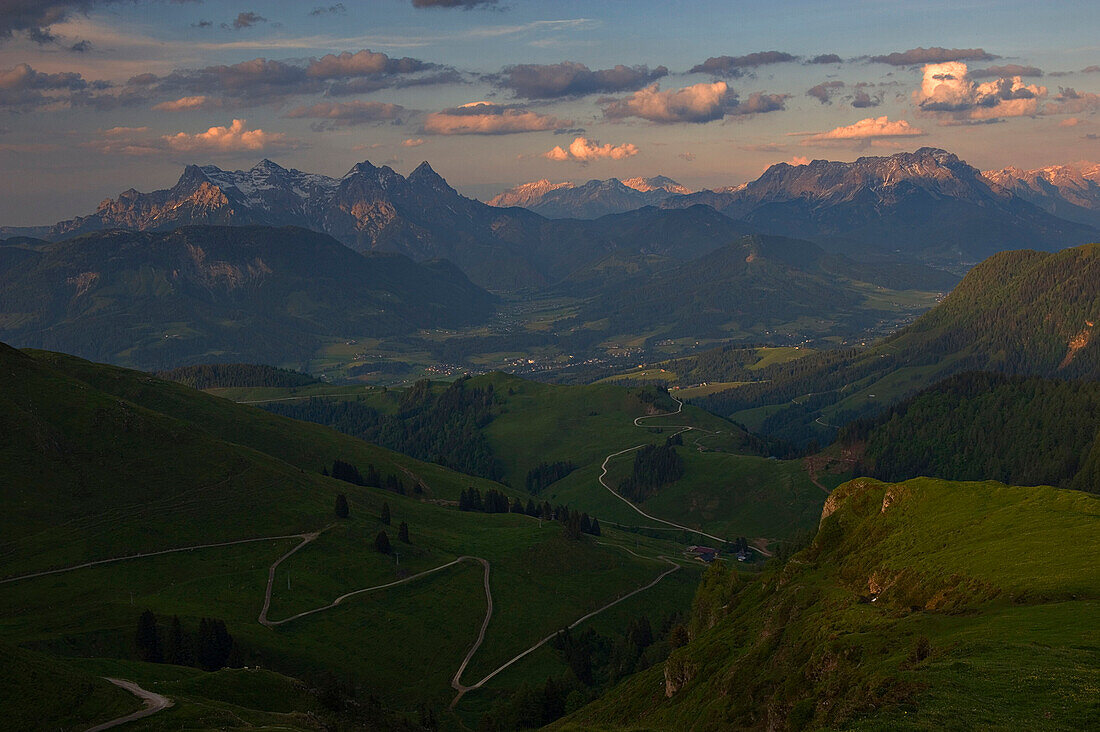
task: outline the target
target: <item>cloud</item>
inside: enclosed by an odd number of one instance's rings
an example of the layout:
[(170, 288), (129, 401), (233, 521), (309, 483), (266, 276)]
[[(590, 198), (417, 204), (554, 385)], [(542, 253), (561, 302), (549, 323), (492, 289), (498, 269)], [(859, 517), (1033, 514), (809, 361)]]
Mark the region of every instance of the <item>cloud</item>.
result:
[(209, 28), (213, 26), (213, 21), (206, 19), (201, 19), (196, 22), (191, 24), (191, 27), (196, 28)]
[(466, 104), (460, 107), (429, 114), (424, 121), (423, 130), (427, 134), (450, 135), (476, 134), (481, 135), (496, 135), (551, 130), (573, 126), (572, 121), (541, 114), (520, 107), (509, 105), (498, 105), (491, 102), (483, 101)]
[(303, 106), (291, 110), (284, 115), (288, 118), (301, 119), (315, 119), (327, 121), (334, 125), (345, 126), (391, 121), (399, 122), (404, 111), (404, 107), (395, 104), (372, 101), (354, 101), (345, 103), (329, 102), (320, 102), (310, 106)]
[(828, 82), (823, 82), (807, 90), (807, 95), (817, 99), (823, 104), (830, 104), (833, 96), (839, 92), (846, 84), (842, 81), (830, 81)]
[(639, 150), (636, 145), (629, 143), (617, 145), (605, 144), (601, 146), (599, 142), (582, 136), (577, 136), (567, 148), (557, 146), (542, 155), (546, 158), (555, 161), (568, 161), (584, 163), (602, 159), (621, 160), (638, 154)]
[(55, 42), (59, 40), (50, 30), (51, 26), (65, 21), (74, 12), (87, 12), (94, 4), (104, 4), (111, 0), (1, 0), (0, 5), (0, 40), (9, 39), (14, 33), (21, 33), (31, 40), (42, 45)]
[(346, 14), (346, 9), (343, 3), (337, 3), (330, 6), (319, 6), (314, 8), (309, 14), (311, 16), (317, 16), (343, 14)]
[(822, 54), (814, 57), (807, 62), (811, 64), (838, 64), (843, 62), (840, 56), (836, 54)]
[(795, 167), (807, 165), (811, 162), (811, 158), (804, 156), (794, 156), (785, 163)]
[(168, 101), (157, 104), (153, 106), (153, 110), (160, 111), (168, 111), (172, 112), (177, 111), (217, 108), (221, 106), (220, 101), (204, 96), (193, 96), (183, 97), (173, 101)]
[(1059, 124), (1060, 127), (1070, 127), (1077, 126), (1081, 121), (1076, 117), (1071, 117), (1060, 121)]
[(914, 101), (921, 112), (935, 115), (948, 122), (986, 121), (1006, 117), (1030, 116), (1038, 113), (1041, 101), (1047, 94), (1046, 87), (1024, 84), (1020, 77), (1002, 78), (982, 83), (975, 83), (969, 80), (967, 65), (958, 61), (925, 65), (920, 89), (914, 92)]
[(1100, 72), (1100, 65), (1091, 65), (1082, 69), (1082, 73), (1096, 73)]
[(912, 126), (905, 120), (889, 121), (887, 115), (875, 118), (867, 118), (846, 126), (842, 126), (826, 132), (808, 134), (802, 142), (803, 145), (812, 145), (850, 142), (854, 141), (865, 142), (883, 138), (915, 137), (925, 135), (924, 131)]
[(594, 93), (612, 93), (637, 89), (668, 75), (668, 69), (661, 65), (652, 70), (644, 65), (629, 67), (617, 64), (614, 68), (593, 71), (583, 64), (567, 61), (551, 65), (525, 64), (506, 67), (498, 79), (498, 85), (511, 90), (519, 97), (531, 99), (546, 99), (576, 96)]
[(72, 44), (69, 48), (70, 51), (77, 53), (86, 53), (92, 49), (92, 43), (85, 39)]
[(89, 83), (81, 74), (73, 72), (46, 73), (38, 71), (26, 63), (20, 63), (8, 69), (0, 69), (0, 108), (7, 108), (11, 110), (26, 110), (53, 103), (69, 103), (76, 94), (95, 87), (94, 83)]
[(282, 102), (291, 96), (321, 94), (340, 96), (363, 93), (380, 89), (425, 84), (449, 83), (461, 80), (456, 72), (413, 58), (392, 58), (386, 54), (365, 49), (354, 53), (346, 52), (298, 61), (283, 61), (258, 58), (231, 65), (217, 65), (196, 69), (179, 70), (163, 77), (153, 77), (145, 85), (155, 85), (157, 94), (217, 96), (241, 105), (256, 105)]
[(1012, 76), (1027, 77), (1039, 77), (1043, 76), (1042, 70), (1033, 66), (1024, 66), (1017, 64), (1005, 64), (1007, 65), (992, 66), (980, 69), (970, 69), (969, 76), (973, 78), (1014, 77)]
[(417, 147), (421, 145), (425, 144), (425, 140), (421, 138), (414, 139), (410, 138), (402, 141), (401, 145), (404, 147)]
[(1060, 86), (1058, 95), (1040, 111), (1040, 114), (1048, 115), (1071, 114), (1078, 114), (1100, 110), (1100, 94), (1090, 93), (1079, 93), (1071, 87), (1061, 88)]
[(773, 51), (764, 51), (751, 53), (743, 56), (726, 56), (712, 57), (690, 69), (689, 73), (707, 73), (728, 78), (739, 77), (744, 74), (744, 69), (749, 69), (764, 65), (796, 61), (797, 57), (785, 52)]
[(258, 129), (248, 129), (245, 120), (235, 118), (229, 126), (213, 126), (202, 132), (191, 134), (184, 132), (166, 135), (149, 135), (149, 127), (117, 127), (101, 131), (98, 139), (85, 145), (104, 154), (137, 156), (158, 155), (171, 152), (192, 154), (197, 153), (217, 154), (252, 153), (264, 150), (282, 151), (296, 149), (302, 146), (301, 142), (282, 133), (273, 133)]
[(851, 98), (851, 106), (856, 109), (875, 107), (879, 106), (883, 100), (882, 94), (878, 93), (873, 96), (863, 89), (871, 84), (860, 83), (855, 86), (856, 90)]
[(247, 12), (240, 12), (237, 17), (231, 24), (222, 23), (221, 27), (225, 29), (241, 30), (250, 28), (261, 23), (267, 22), (266, 18), (254, 12), (249, 11)]
[(696, 154), (691, 152), (680, 152), (677, 157), (684, 160), (688, 162), (694, 162), (696, 159)]
[(353, 78), (383, 74), (401, 74), (418, 72), (437, 66), (412, 58), (391, 58), (387, 54), (364, 49), (355, 53), (343, 52), (337, 55), (329, 54), (317, 59), (312, 59), (304, 70), (308, 77), (325, 80)]
[(741, 103), (736, 93), (723, 81), (712, 83), (701, 83), (675, 90), (661, 91), (658, 83), (648, 86), (623, 99), (607, 100), (603, 110), (606, 118), (613, 119), (635, 117), (661, 124), (684, 123), (705, 123), (720, 119), (728, 115), (739, 115), (768, 112), (783, 109), (787, 95), (774, 95), (757, 92)]
[(259, 128), (252, 130), (246, 129), (246, 121), (242, 119), (234, 119), (229, 127), (221, 126), (210, 127), (207, 131), (194, 134), (180, 132), (175, 135), (163, 136), (169, 148), (176, 151), (191, 152), (221, 152), (254, 151), (277, 149), (293, 149), (299, 146), (298, 142), (289, 138), (284, 133), (269, 133)]
[(937, 64), (969, 60), (984, 61), (996, 60), (998, 56), (991, 54), (980, 48), (966, 49), (950, 49), (939, 47), (931, 47), (927, 49), (920, 47), (902, 52), (896, 52), (885, 55), (872, 56), (869, 61), (897, 66), (906, 66), (928, 64)]
[(412, 0), (413, 7), (418, 8), (460, 8), (466, 10), (472, 9), (478, 7), (484, 7), (496, 5), (497, 0)]

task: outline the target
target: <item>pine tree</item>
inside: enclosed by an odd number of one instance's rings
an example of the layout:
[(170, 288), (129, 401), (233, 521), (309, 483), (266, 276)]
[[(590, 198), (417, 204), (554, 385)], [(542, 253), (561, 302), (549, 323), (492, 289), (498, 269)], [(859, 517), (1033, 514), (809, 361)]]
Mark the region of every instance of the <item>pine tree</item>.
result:
[(341, 493), (336, 497), (335, 506), (335, 515), (339, 518), (348, 518), (349, 514), (349, 508), (346, 495)]
[(165, 642), (164, 657), (166, 663), (177, 665), (190, 665), (192, 661), (188, 638), (183, 631), (181, 622), (178, 616), (173, 616)]
[(149, 610), (145, 610), (139, 618), (135, 640), (139, 657), (142, 661), (158, 663), (163, 660), (155, 615)]
[(406, 544), (410, 544), (408, 525), (404, 520), (399, 526), (398, 539)]
[(591, 529), (590, 533), (595, 536), (601, 536), (601, 530), (600, 525), (597, 518), (593, 518), (592, 523)]
[(392, 548), (387, 533), (384, 531), (380, 531), (377, 535), (375, 541), (375, 550), (380, 553), (387, 554), (391, 553)]
[(391, 516), (390, 509), (387, 503), (384, 502), (381, 511), (380, 522), (387, 526), (391, 524)]

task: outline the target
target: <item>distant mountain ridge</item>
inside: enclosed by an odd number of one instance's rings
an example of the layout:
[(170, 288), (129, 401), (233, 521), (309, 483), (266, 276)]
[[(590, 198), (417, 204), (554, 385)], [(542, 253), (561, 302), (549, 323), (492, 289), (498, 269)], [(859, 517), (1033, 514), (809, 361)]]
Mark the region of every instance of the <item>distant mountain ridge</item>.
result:
[(765, 233), (810, 239), (829, 250), (862, 257), (898, 257), (946, 263), (973, 263), (999, 251), (1018, 248), (1057, 249), (1098, 240), (1100, 233), (1094, 227), (1059, 218), (983, 176), (979, 171), (945, 150), (925, 147), (916, 151), (880, 157), (862, 157), (851, 163), (816, 160), (804, 165), (776, 164), (742, 188), (724, 192), (705, 191), (667, 199), (660, 205), (671, 208), (704, 203)]
[(326, 235), (298, 228), (188, 226), (166, 232), (98, 232), (54, 243), (19, 239), (0, 242), (0, 339), (26, 347), (57, 348), (82, 356), (143, 368), (162, 368), (215, 361), (232, 362), (300, 363), (312, 357), (324, 338), (407, 333), (423, 327), (459, 326), (481, 322), (495, 312), (496, 298), (471, 283), (454, 265), (445, 261), (418, 263), (396, 253), (357, 254)]
[(1100, 163), (1080, 166), (1058, 165), (1032, 170), (1024, 170), (1014, 167), (982, 172), (984, 177), (1023, 199), (1032, 203), (1052, 214), (1072, 221), (1100, 227)]
[(520, 185), (506, 191), (489, 200), (488, 205), (500, 207), (519, 206), (553, 219), (564, 218), (594, 219), (607, 215), (622, 213), (646, 206), (657, 205), (672, 196), (685, 195), (691, 192), (688, 188), (665, 176), (627, 178), (625, 179), (591, 180), (579, 186), (571, 182), (553, 183), (546, 179)]

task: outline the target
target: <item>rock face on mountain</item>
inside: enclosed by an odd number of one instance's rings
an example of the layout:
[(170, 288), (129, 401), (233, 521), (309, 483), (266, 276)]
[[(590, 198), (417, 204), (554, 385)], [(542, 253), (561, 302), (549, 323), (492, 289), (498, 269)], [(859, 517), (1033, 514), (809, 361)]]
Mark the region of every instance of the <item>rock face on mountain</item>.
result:
[(688, 194), (690, 190), (664, 175), (650, 178), (639, 177), (623, 180), (613, 178), (605, 180), (591, 180), (581, 186), (569, 182), (555, 183), (545, 180), (523, 184), (502, 193), (489, 201), (491, 206), (521, 206), (548, 218), (556, 219), (561, 218), (593, 219), (612, 214), (622, 213), (646, 206), (657, 205), (671, 197)]
[(461, 326), (484, 321), (495, 310), (495, 298), (473, 284), (453, 265), (444, 261), (418, 263), (394, 253), (357, 254), (327, 235), (299, 228), (188, 226), (168, 232), (100, 231), (55, 243), (22, 239), (0, 241), (0, 339), (22, 346), (59, 349), (89, 358), (145, 368), (211, 361), (286, 362), (311, 357), (324, 338), (399, 334), (425, 327)]
[(1014, 167), (982, 172), (985, 178), (1018, 196), (1059, 217), (1100, 228), (1100, 163), (1078, 167), (1059, 165), (1033, 170), (1024, 170)]
[(517, 244), (536, 238), (540, 218), (522, 209), (500, 210), (459, 195), (425, 161), (406, 178), (387, 166), (376, 167), (366, 161), (356, 165), (341, 179), (286, 169), (266, 159), (247, 171), (226, 171), (214, 166), (188, 166), (174, 187), (145, 194), (129, 189), (116, 199), (104, 201), (94, 214), (62, 222), (52, 227), (45, 237), (52, 240), (105, 229), (166, 230), (194, 224), (298, 226), (326, 233), (357, 251), (396, 251), (420, 260), (446, 257), (484, 284), (504, 289), (540, 281), (540, 275), (510, 249)]
[(915, 152), (882, 157), (862, 157), (851, 163), (816, 160), (800, 167), (782, 163), (770, 167), (761, 177), (736, 191), (706, 192), (670, 198), (660, 205), (673, 208), (703, 202), (766, 233), (808, 238), (834, 251), (865, 256), (903, 257), (952, 263), (974, 262), (995, 252), (1015, 248), (1057, 249), (1094, 240), (1100, 237), (1095, 228), (1058, 218), (988, 179), (949, 151), (923, 147)]

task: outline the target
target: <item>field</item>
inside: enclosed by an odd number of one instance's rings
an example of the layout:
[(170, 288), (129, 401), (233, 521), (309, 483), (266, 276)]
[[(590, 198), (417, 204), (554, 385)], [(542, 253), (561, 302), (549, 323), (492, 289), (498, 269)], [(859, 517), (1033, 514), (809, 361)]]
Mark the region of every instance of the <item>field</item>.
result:
[[(270, 628), (258, 623), (271, 566), (310, 534), (321, 532), (278, 565), (271, 588), (270, 621), (328, 605), (343, 593), (386, 584), (470, 556), (487, 561), (494, 611), (483, 640), (460, 679), (470, 686), (539, 640), (652, 581), (671, 566), (658, 555), (672, 556), (685, 567), (645, 592), (592, 619), (614, 624), (650, 608), (666, 614), (688, 606), (701, 565), (679, 560), (680, 544), (615, 531), (609, 526), (601, 537), (565, 538), (561, 524), (520, 515), (461, 512), (448, 503), (470, 484), (525, 497), (525, 493), (382, 450), (319, 426), (289, 420), (140, 374), (44, 353), (22, 354), (4, 350), (6, 415), (35, 414), (30, 430), (14, 431), (30, 444), (9, 443), (0, 455), (0, 471), (23, 492), (7, 496), (4, 514), (0, 593), (0, 641), (49, 658), (96, 658), (132, 662), (138, 615), (149, 608), (164, 630), (173, 615), (193, 634), (201, 617), (220, 617), (236, 641), (242, 659), (315, 689), (327, 673), (354, 684), (399, 715), (432, 708), (447, 725), (475, 722), (488, 700), (511, 693), (515, 685), (561, 673), (567, 668), (557, 653), (542, 648), (464, 697), (453, 713), (451, 678), (476, 639), (487, 609), (480, 564), (465, 561), (399, 585), (354, 596), (333, 608)], [(413, 477), (424, 486), (424, 493), (404, 495), (343, 483), (318, 472), (336, 457)], [(97, 687), (96, 703), (74, 709), (61, 725), (88, 724), (134, 702), (91, 676), (80, 682)], [(157, 724), (202, 717), (206, 697), (181, 676), (156, 687), (181, 699)], [(297, 724), (276, 701), (284, 695), (258, 690), (256, 706), (224, 699), (216, 704), (241, 706), (253, 724)], [(24, 575), (142, 553), (154, 554), (22, 579)], [(337, 493), (347, 494), (351, 515), (339, 520), (332, 512)], [(389, 556), (375, 551), (374, 539), (384, 529), (395, 549)], [(64, 460), (50, 458), (54, 444), (70, 445)], [(410, 542), (396, 538), (401, 521), (409, 525)], [(387, 527), (380, 520), (384, 502), (393, 519)], [(132, 675), (139, 681), (152, 673), (147, 664)], [(69, 663), (78, 675), (85, 661)]]

